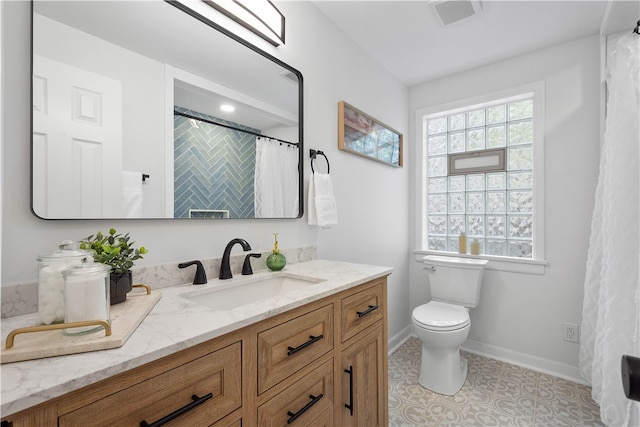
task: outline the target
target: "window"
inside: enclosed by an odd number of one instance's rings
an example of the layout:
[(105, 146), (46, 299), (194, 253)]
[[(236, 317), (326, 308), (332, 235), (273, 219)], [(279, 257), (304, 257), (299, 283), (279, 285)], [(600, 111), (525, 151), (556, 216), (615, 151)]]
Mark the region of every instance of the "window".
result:
[[(475, 240), (480, 244), (480, 253), (489, 257), (543, 260), (543, 201), (540, 195), (544, 178), (543, 133), (543, 86), (539, 84), (527, 91), (505, 96), (490, 95), (479, 99), (433, 109), (419, 111), (417, 118), (422, 131), (423, 179), (421, 194), (423, 210), (421, 217), (422, 250), (458, 253), (458, 237), (463, 230), (467, 236), (468, 245)], [(454, 160), (461, 166), (453, 170)]]

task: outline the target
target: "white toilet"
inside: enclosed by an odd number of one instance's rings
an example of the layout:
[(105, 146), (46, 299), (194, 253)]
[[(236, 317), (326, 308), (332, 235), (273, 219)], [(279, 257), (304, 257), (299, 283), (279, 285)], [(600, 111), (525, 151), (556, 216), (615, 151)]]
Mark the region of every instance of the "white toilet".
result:
[(476, 307), (479, 301), (482, 278), (487, 260), (427, 255), (423, 258), (428, 275), (432, 301), (414, 308), (412, 315), (412, 321), (415, 333), (422, 341), (422, 356), (419, 383), (424, 387), (439, 394), (455, 395), (465, 382), (467, 374), (467, 361), (459, 354), (459, 348), (466, 339), (470, 329), (470, 320), (467, 308)]

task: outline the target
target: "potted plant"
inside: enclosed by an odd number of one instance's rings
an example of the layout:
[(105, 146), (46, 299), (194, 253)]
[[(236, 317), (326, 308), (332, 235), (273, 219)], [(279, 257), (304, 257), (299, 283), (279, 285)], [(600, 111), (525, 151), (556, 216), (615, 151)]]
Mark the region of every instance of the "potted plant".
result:
[(110, 228), (108, 236), (99, 231), (94, 235), (89, 236), (81, 241), (80, 246), (81, 249), (92, 250), (94, 254), (94, 261), (105, 264), (111, 267), (110, 278), (110, 304), (112, 305), (124, 302), (126, 299), (126, 295), (132, 288), (132, 277), (131, 270), (136, 260), (143, 258), (143, 254), (148, 252), (145, 247), (133, 248), (135, 242), (130, 241), (129, 233), (123, 234), (118, 234), (114, 228)]

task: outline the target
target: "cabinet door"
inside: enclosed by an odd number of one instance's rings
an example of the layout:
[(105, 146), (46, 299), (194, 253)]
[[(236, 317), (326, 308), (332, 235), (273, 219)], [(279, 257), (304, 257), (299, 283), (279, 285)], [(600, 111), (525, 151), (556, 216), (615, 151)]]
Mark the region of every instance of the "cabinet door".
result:
[(241, 362), (242, 351), (240, 343), (235, 343), (118, 392), (60, 417), (59, 427), (83, 426), (141, 426), (143, 421), (149, 425), (170, 415), (178, 414), (171, 425), (203, 426), (212, 424), (241, 406), (242, 395), (241, 384)]
[(337, 405), (339, 413), (338, 418), (341, 426), (365, 426), (370, 427), (387, 425), (387, 408), (386, 365), (384, 361), (386, 357), (383, 330), (382, 324), (372, 327), (353, 343), (343, 350), (341, 358), (340, 373), (341, 377), (340, 398)]

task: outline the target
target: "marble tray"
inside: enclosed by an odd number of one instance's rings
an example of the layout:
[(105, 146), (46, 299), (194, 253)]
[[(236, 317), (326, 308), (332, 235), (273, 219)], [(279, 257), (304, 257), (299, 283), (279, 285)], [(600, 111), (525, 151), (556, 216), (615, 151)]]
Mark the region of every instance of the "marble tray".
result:
[[(110, 313), (112, 334), (106, 337), (104, 329), (86, 335), (76, 336), (63, 335), (62, 330), (45, 331), (41, 332), (20, 334), (15, 337), (14, 346), (9, 349), (5, 348), (7, 342), (3, 342), (0, 357), (0, 364), (79, 353), (116, 348), (123, 345), (161, 298), (161, 293), (156, 291), (148, 295), (144, 293), (139, 293), (135, 291), (129, 293), (125, 302), (111, 306)], [(19, 327), (35, 326), (32, 324), (26, 324)]]

